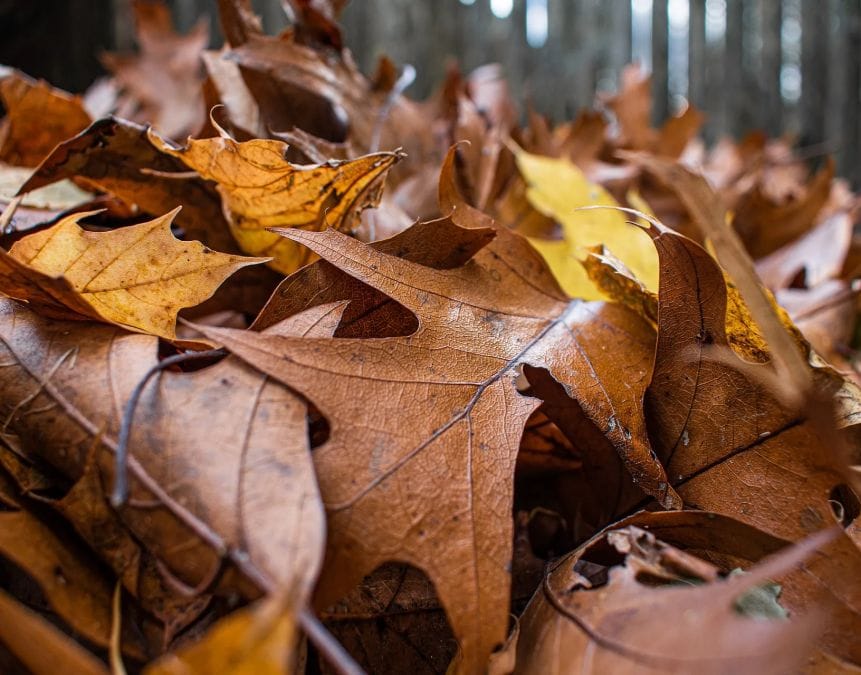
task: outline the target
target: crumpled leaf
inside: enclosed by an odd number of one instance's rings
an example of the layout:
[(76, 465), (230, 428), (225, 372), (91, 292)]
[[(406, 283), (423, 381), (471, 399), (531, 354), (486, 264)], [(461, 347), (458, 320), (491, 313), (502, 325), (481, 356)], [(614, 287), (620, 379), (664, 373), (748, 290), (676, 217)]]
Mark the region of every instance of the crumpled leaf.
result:
[(189, 673), (220, 673), (226, 675), (284, 675), (293, 672), (291, 665), (294, 643), (296, 639), (294, 617), (281, 604), (277, 596), (271, 599), (264, 600), (253, 606), (237, 610), (221, 620), (199, 640), (163, 657), (145, 668), (144, 675), (185, 675)]
[(10, 252), (0, 254), (0, 290), (8, 296), (27, 301), (38, 311), (48, 316), (64, 319), (86, 318), (100, 320), (171, 339), (175, 336), (176, 315), (180, 309), (198, 304), (210, 296), (224, 279), (242, 267), (264, 261), (214, 252), (198, 242), (180, 242), (169, 232), (175, 211), (154, 220), (107, 232), (93, 233), (84, 230), (77, 224), (86, 214), (74, 214), (65, 218), (49, 229), (29, 235), (14, 244)]
[(532, 205), (544, 214), (552, 217), (562, 225), (563, 241), (557, 241), (532, 238), (531, 242), (544, 256), (565, 291), (571, 296), (591, 300), (603, 297), (589, 280), (579, 261), (587, 254), (584, 248), (602, 244), (628, 267), (647, 289), (656, 290), (658, 282), (657, 258), (647, 236), (628, 223), (625, 214), (613, 209), (577, 210), (586, 206), (618, 206), (617, 202), (604, 188), (588, 181), (583, 172), (568, 160), (548, 158), (517, 151), (516, 156), (518, 168), (528, 183), (527, 197)]
[[(242, 253), (230, 232), (222, 210), (221, 199), (212, 184), (196, 176), (189, 177), (184, 163), (154, 147), (147, 138), (147, 128), (121, 119), (107, 118), (96, 122), (78, 136), (61, 144), (44, 160), (20, 191), (32, 190), (69, 177), (116, 197), (131, 207), (154, 215), (163, 214), (181, 205), (182, 209), (174, 221), (188, 239), (197, 239), (212, 249), (225, 253)], [(259, 265), (242, 269), (221, 286), (212, 299), (201, 305), (197, 311), (205, 313), (227, 309), (256, 315), (281, 277), (266, 266)]]
[(238, 143), (224, 131), (218, 138), (196, 140), (190, 138), (185, 148), (175, 148), (150, 130), (149, 139), (159, 149), (180, 159), (204, 178), (216, 182), (223, 199), (225, 211), (233, 235), (245, 253), (272, 257), (271, 267), (284, 273), (292, 272), (313, 259), (304, 248), (267, 230), (274, 227), (290, 227), (317, 230), (327, 227), (349, 230), (357, 225), (361, 211), (378, 203), (387, 171), (402, 156), (397, 153), (379, 153), (345, 161), (333, 161), (315, 166), (297, 166), (285, 160), (287, 145), (281, 141), (257, 139)]
[(58, 145), (20, 189), (21, 195), (64, 179), (73, 178), (117, 197), (132, 207), (154, 215), (165, 213), (181, 205), (183, 210), (176, 216), (176, 222), (190, 238), (197, 239), (214, 249), (230, 253), (238, 252), (223, 216), (218, 195), (212, 187), (200, 178), (175, 179), (174, 175), (188, 170), (182, 162), (156, 149), (147, 139), (147, 128), (125, 120), (110, 117), (95, 122), (81, 134)]
[[(735, 610), (737, 599), (770, 578), (787, 573), (834, 536), (834, 531), (816, 534), (798, 545), (783, 550), (750, 569), (747, 574), (721, 580), (714, 565), (656, 540), (656, 536), (631, 524), (624, 528), (611, 528), (561, 560), (548, 574), (520, 621), (515, 673), (541, 673), (573, 670), (586, 673), (775, 673), (793, 672), (804, 664), (817, 636), (816, 613), (793, 617), (790, 621), (752, 619)], [(656, 629), (655, 617), (664, 617), (673, 624), (669, 630)]]
[[(519, 395), (515, 382), (520, 364), (547, 370), (583, 408), (589, 418), (611, 440), (644, 488), (671, 505), (675, 498), (648, 447), (638, 402), (625, 391), (609, 391), (605, 385), (633, 372), (644, 382), (651, 357), (651, 331), (621, 307), (566, 300), (537, 254), (517, 235), (498, 228), (495, 239), (463, 266), (440, 271), (389, 255), (331, 230), (319, 234), (291, 228), (280, 233), (311, 248), (332, 265), (399, 302), (420, 319), (413, 335), (374, 340), (285, 338), (237, 330), (200, 327), (200, 331), (249, 362), (306, 395), (331, 423), (330, 440), (313, 453), (329, 520), (328, 558), (320, 587), (321, 603), (333, 600), (384, 561), (396, 559), (421, 567), (433, 581), (463, 650), (462, 671), (471, 672), (482, 667), (493, 646), (504, 638), (508, 601), (508, 566), (511, 556), (511, 477), (522, 430), (538, 401)], [(475, 225), (482, 217), (449, 192), (454, 158), (451, 151), (441, 178), (441, 200), (455, 219)], [(615, 358), (605, 360), (609, 343), (618, 343)], [(381, 521), (380, 508), (392, 515)]]
[(35, 167), (54, 149), (57, 144), (76, 135), (90, 124), (91, 119), (84, 107), (81, 98), (52, 87), (44, 81), (36, 81), (19, 72), (4, 69), (0, 83), (0, 96), (7, 115), (0, 128), (0, 160), (18, 166)]

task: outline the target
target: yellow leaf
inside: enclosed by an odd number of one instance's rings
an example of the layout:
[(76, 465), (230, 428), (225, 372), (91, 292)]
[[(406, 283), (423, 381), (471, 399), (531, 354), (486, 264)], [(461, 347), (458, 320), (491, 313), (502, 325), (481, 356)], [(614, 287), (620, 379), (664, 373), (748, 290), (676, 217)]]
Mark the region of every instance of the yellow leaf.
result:
[(626, 222), (630, 219), (624, 213), (611, 209), (577, 210), (586, 206), (619, 206), (612, 196), (601, 186), (590, 182), (581, 170), (568, 160), (540, 156), (517, 150), (515, 154), (518, 167), (528, 185), (527, 198), (536, 209), (560, 223), (563, 230), (563, 240), (557, 240), (529, 239), (546, 260), (564, 289), (569, 295), (589, 300), (603, 298), (579, 263), (587, 256), (587, 248), (602, 244), (627, 267), (648, 290), (656, 291), (658, 282), (658, 259), (654, 247), (646, 233)]
[(149, 140), (162, 151), (178, 158), (204, 178), (217, 182), (232, 232), (242, 250), (249, 254), (273, 257), (270, 266), (286, 275), (317, 258), (306, 248), (267, 229), (292, 227), (318, 231), (331, 227), (346, 232), (358, 224), (361, 211), (378, 203), (388, 169), (402, 156), (397, 153), (375, 153), (354, 160), (334, 161), (306, 166), (295, 165), (285, 160), (288, 145), (282, 141), (257, 139), (238, 143), (222, 130), (220, 137), (188, 141), (186, 148), (174, 148), (150, 129)]
[(198, 304), (210, 297), (224, 280), (238, 269), (264, 260), (218, 253), (195, 241), (190, 242), (177, 240), (170, 231), (171, 223), (179, 208), (154, 220), (111, 231), (95, 233), (83, 230), (77, 222), (89, 213), (77, 213), (64, 218), (51, 228), (28, 236), (15, 243), (9, 253), (0, 250), (0, 292), (15, 299), (27, 301), (36, 311), (54, 318), (99, 320), (171, 339), (175, 337), (176, 316), (180, 309)]
[(145, 670), (145, 675), (186, 675), (192, 673), (219, 673), (223, 675), (281, 675), (290, 672), (295, 636), (295, 624), (291, 613), (280, 607), (281, 603), (274, 598), (236, 611), (221, 620), (206, 633), (202, 639), (175, 652), (162, 657)]

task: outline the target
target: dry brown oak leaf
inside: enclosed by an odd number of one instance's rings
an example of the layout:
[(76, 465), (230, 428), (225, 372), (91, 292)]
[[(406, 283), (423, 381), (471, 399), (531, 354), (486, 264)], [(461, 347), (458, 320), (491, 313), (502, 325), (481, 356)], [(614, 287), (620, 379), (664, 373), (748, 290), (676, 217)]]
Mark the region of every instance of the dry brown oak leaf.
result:
[[(184, 585), (202, 592), (219, 585), (252, 596), (263, 590), (289, 589), (299, 601), (307, 597), (323, 558), (324, 516), (309, 452), (305, 404), (285, 387), (231, 356), (217, 364), (194, 372), (165, 372), (145, 390), (137, 409), (129, 443), (130, 499), (117, 512), (136, 540), (163, 562), (163, 572), (174, 576), (174, 586)], [(96, 440), (101, 444), (95, 457), (104, 487), (112, 486), (116, 440), (126, 401), (143, 375), (157, 363), (157, 338), (129, 333), (112, 326), (42, 319), (15, 300), (0, 301), (0, 358), (6, 367), (0, 369), (0, 414), (8, 421), (5, 432), (18, 435), (23, 453), (45, 460), (72, 481), (81, 479)], [(330, 335), (340, 319), (340, 305), (328, 305), (309, 310), (269, 329), (293, 334)], [(237, 569), (243, 576), (228, 573)]]
[[(787, 574), (835, 533), (824, 531), (797, 546), (791, 546), (754, 566), (745, 574), (723, 580), (713, 564), (657, 540), (654, 534), (632, 525), (604, 532), (559, 561), (546, 577), (521, 618), (516, 643), (516, 674), (561, 672), (638, 674), (677, 673), (776, 675), (795, 671), (804, 664), (819, 631), (816, 614), (793, 616), (791, 620), (746, 615), (739, 609), (746, 593), (778, 576)], [(663, 628), (655, 625), (659, 616), (673, 624)]]
[(180, 159), (203, 178), (215, 181), (222, 196), (225, 216), (240, 247), (247, 253), (272, 257), (271, 266), (282, 273), (291, 273), (314, 259), (307, 249), (268, 230), (274, 227), (291, 227), (318, 230), (327, 227), (350, 230), (357, 226), (362, 210), (376, 205), (379, 201), (387, 171), (403, 156), (398, 153), (380, 153), (364, 156), (355, 160), (331, 161), (320, 165), (304, 166), (292, 164), (285, 159), (288, 146), (283, 141), (258, 139), (238, 143), (220, 128), (220, 137), (199, 140), (189, 139), (186, 147), (177, 149), (150, 130), (150, 141), (162, 151)]
[[(835, 521), (833, 502), (840, 502), (849, 489), (839, 459), (804, 410), (787, 410), (772, 393), (777, 387), (770, 364), (756, 364), (741, 360), (727, 340), (727, 286), (722, 269), (700, 245), (673, 232), (652, 225), (649, 230), (659, 254), (661, 280), (658, 298), (658, 339), (652, 380), (646, 392), (645, 407), (652, 443), (673, 485), (687, 506), (733, 516), (784, 540), (795, 541)], [(843, 535), (803, 565), (805, 573), (787, 581), (786, 600), (790, 610), (807, 603), (811, 597), (825, 594), (828, 611), (822, 646), (828, 657), (861, 664), (861, 645), (856, 638), (861, 619), (861, 553), (849, 537)], [(850, 496), (842, 508), (842, 517), (849, 522), (858, 516)], [(841, 384), (828, 376), (816, 377), (832, 393)]]
[(650, 327), (620, 306), (569, 300), (562, 294), (540, 257), (522, 237), (500, 228), (494, 240), (461, 267), (437, 270), (390, 255), (332, 230), (316, 234), (290, 228), (281, 234), (304, 244), (341, 271), (394, 299), (417, 316), (419, 327), (410, 336), (375, 339), (297, 339), (236, 330), (200, 327), (203, 332), (247, 361), (306, 395), (332, 424), (329, 442), (314, 451), (314, 461), (328, 513), (329, 533), (327, 560), (318, 598), (323, 607), (340, 596), (386, 560), (406, 561), (428, 572), (463, 648), (463, 672), (481, 671), (493, 647), (504, 640), (508, 617), (512, 531), (512, 489), (514, 465), (523, 428), (539, 401), (519, 394), (514, 382), (525, 363), (550, 372), (629, 461), (638, 477), (665, 501), (672, 501), (661, 467), (651, 457), (641, 412), (641, 399), (629, 396), (626, 379), (641, 393), (647, 380), (654, 342)]
[(8, 114), (0, 127), (0, 160), (14, 165), (31, 167), (36, 166), (52, 151), (57, 144), (74, 136), (89, 126), (91, 119), (80, 98), (54, 88), (43, 81), (35, 81), (22, 73), (5, 69), (7, 73), (0, 82), (0, 97)]
[(207, 248), (200, 243), (177, 240), (169, 230), (176, 210), (154, 220), (106, 232), (89, 232), (79, 227), (78, 220), (91, 214), (84, 213), (68, 216), (50, 228), (27, 236), (15, 243), (9, 253), (0, 251), (0, 290), (7, 296), (26, 301), (38, 312), (50, 317), (64, 319), (95, 319), (170, 339), (175, 337), (176, 316), (180, 309), (196, 305), (210, 297), (225, 279), (240, 268), (265, 261), (220, 253)]

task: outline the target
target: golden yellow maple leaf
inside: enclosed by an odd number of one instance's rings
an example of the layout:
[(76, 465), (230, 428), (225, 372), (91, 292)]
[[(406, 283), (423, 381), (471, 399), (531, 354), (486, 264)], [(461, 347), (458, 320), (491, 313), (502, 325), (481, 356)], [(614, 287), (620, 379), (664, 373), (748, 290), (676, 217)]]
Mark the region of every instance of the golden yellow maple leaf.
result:
[(195, 140), (190, 138), (185, 148), (175, 148), (153, 131), (149, 131), (150, 141), (162, 151), (178, 158), (202, 177), (217, 183), (231, 230), (241, 249), (248, 254), (271, 257), (270, 266), (286, 275), (317, 258), (307, 248), (268, 230), (275, 227), (286, 228), (292, 227), (318, 231), (330, 227), (346, 232), (357, 225), (361, 211), (378, 203), (388, 169), (403, 156), (398, 153), (381, 152), (350, 160), (330, 161), (317, 165), (302, 166), (290, 163), (284, 158), (289, 145), (281, 141), (258, 139), (238, 143), (220, 128), (220, 137)]
[(170, 225), (179, 209), (150, 221), (106, 232), (88, 232), (79, 227), (78, 221), (90, 213), (77, 213), (64, 218), (52, 227), (26, 237), (15, 243), (8, 253), (0, 249), (0, 293), (29, 303), (34, 310), (51, 317), (66, 319), (95, 319), (171, 339), (175, 337), (176, 315), (181, 308), (193, 306), (209, 298), (225, 279), (240, 268), (265, 261), (261, 258), (249, 258), (216, 252), (195, 241), (180, 241), (170, 232)]
[(563, 240), (553, 240), (530, 238), (532, 245), (542, 254), (563, 288), (569, 295), (589, 300), (602, 299), (601, 293), (589, 279), (580, 262), (588, 253), (588, 248), (601, 244), (625, 265), (648, 290), (656, 291), (658, 282), (658, 258), (650, 239), (644, 232), (628, 223), (629, 217), (614, 209), (578, 210), (590, 206), (618, 207), (615, 199), (600, 185), (590, 182), (582, 171), (567, 159), (559, 159), (531, 154), (515, 148), (516, 163), (528, 185), (527, 198), (534, 208), (562, 224)]

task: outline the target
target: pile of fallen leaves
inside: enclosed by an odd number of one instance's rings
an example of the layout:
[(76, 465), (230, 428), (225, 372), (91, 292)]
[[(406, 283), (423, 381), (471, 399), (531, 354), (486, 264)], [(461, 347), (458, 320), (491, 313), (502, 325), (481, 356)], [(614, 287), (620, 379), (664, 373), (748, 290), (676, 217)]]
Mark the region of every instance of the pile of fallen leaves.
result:
[(0, 84), (6, 115), (0, 134), (3, 215), (0, 299), (0, 653), (4, 672), (147, 673), (428, 672), (765, 673), (848, 671), (861, 665), (858, 334), (859, 202), (826, 160), (814, 173), (788, 142), (755, 135), (708, 149), (696, 138), (702, 117), (689, 107), (657, 130), (649, 125), (649, 78), (629, 67), (619, 93), (558, 126), (531, 112), (524, 127), (495, 66), (463, 76), (453, 68), (436, 96), (419, 104), (402, 95), (410, 75), (384, 58), (372, 78), (361, 74), (341, 40), (336, 0), (290, 0), (294, 25), (280, 37), (266, 36), (245, 1), (221, 0), (221, 20), (229, 47), (211, 53), (203, 23), (186, 37), (175, 34), (162, 4), (136, 4), (139, 53), (103, 57), (111, 75), (79, 98), (7, 69)]

